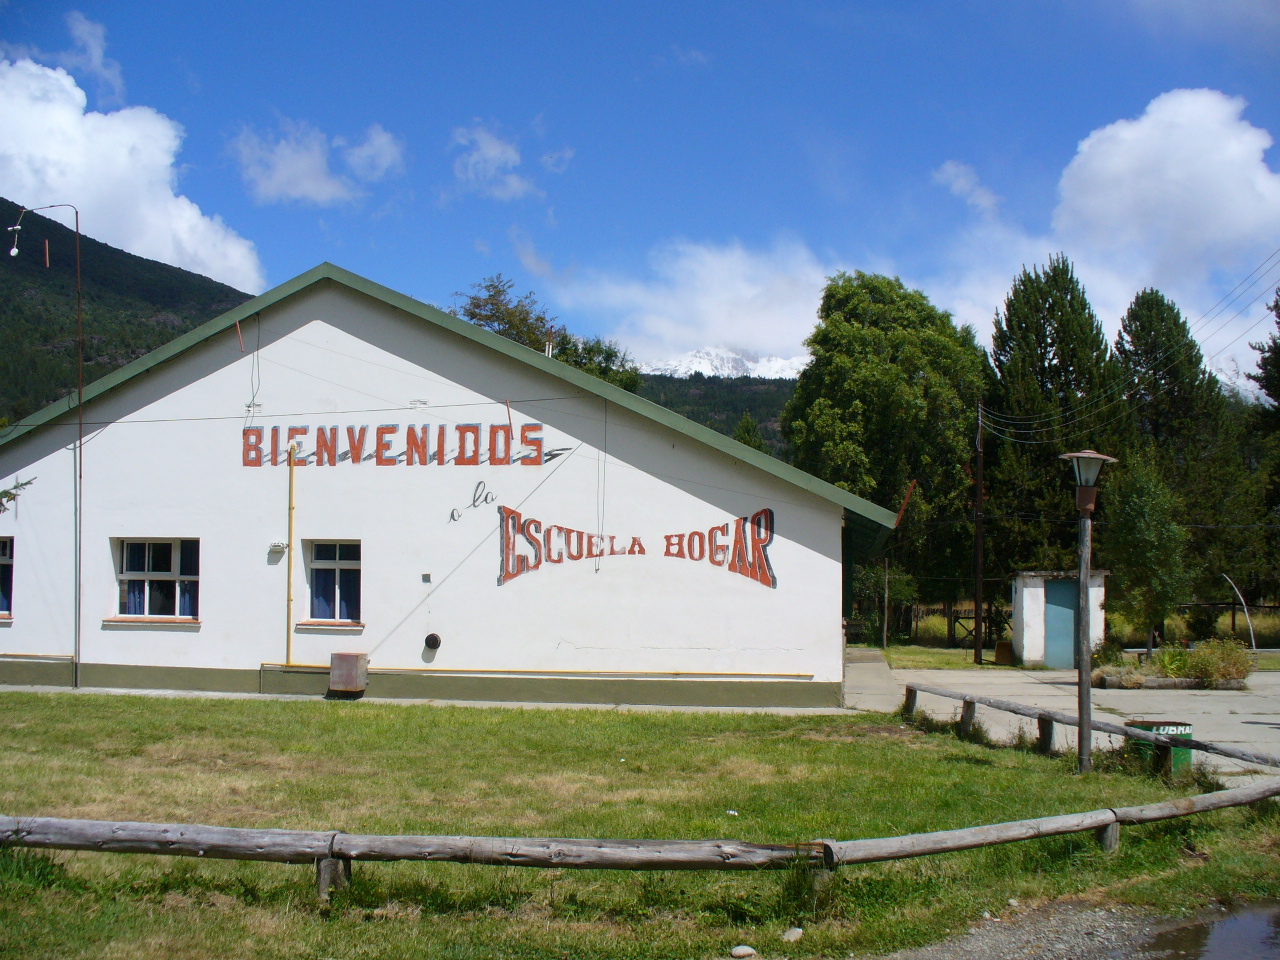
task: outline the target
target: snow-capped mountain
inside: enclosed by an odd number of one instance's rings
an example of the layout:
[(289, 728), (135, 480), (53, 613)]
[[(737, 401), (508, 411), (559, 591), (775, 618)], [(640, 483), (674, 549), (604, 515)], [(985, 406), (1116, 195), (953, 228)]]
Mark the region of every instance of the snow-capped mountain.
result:
[(760, 358), (754, 355), (719, 347), (704, 347), (665, 361), (638, 364), (639, 369), (644, 373), (681, 377), (687, 377), (698, 372), (706, 376), (727, 377), (796, 378), (809, 361), (809, 357), (805, 355), (791, 358), (769, 357)]

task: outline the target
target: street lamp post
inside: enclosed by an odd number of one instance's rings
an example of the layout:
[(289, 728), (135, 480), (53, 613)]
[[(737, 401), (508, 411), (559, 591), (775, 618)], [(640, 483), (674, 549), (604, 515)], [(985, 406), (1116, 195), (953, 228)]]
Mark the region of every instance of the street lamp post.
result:
[(1091, 722), (1091, 652), (1089, 586), (1091, 571), (1091, 533), (1092, 517), (1096, 502), (1096, 483), (1104, 464), (1118, 462), (1113, 458), (1089, 449), (1059, 456), (1071, 464), (1077, 484), (1076, 504), (1079, 511), (1079, 584), (1075, 634), (1075, 656), (1078, 672), (1078, 713), (1079, 717), (1078, 756), (1078, 768), (1081, 775), (1091, 770), (1092, 727)]
[[(9, 255), (16, 257), (19, 252), (18, 241), (22, 227), (21, 222), (25, 213), (60, 208), (68, 208), (74, 211), (76, 241), (75, 245), (77, 310), (77, 438), (74, 457), (75, 464), (74, 521), (74, 572), (75, 592), (73, 608), (75, 618), (73, 636), (73, 687), (80, 687), (81, 645), (82, 560), (83, 533), (82, 528), (83, 494), (84, 396), (84, 340), (82, 303), (80, 214), (78, 208), (71, 204), (57, 203), (34, 208), (21, 208), (17, 222), (7, 230), (13, 234), (13, 244)], [(46, 245), (46, 261), (48, 256), (48, 249)]]

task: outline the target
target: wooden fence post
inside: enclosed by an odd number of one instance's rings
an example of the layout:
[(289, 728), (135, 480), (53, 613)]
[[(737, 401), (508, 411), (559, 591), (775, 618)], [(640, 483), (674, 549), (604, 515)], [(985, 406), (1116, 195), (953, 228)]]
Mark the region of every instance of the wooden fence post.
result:
[(1120, 824), (1118, 822), (1097, 828), (1095, 834), (1099, 844), (1104, 852), (1112, 853), (1118, 850), (1120, 842)]
[(1054, 724), (1052, 719), (1040, 715), (1037, 719), (1038, 734), (1037, 741), (1037, 750), (1041, 753), (1047, 755), (1052, 754), (1054, 743)]
[(918, 692), (914, 686), (906, 685), (905, 696), (903, 707), (903, 713), (908, 716), (912, 715), (916, 712)]
[(320, 901), (327, 902), (333, 889), (342, 889), (348, 887), (351, 876), (351, 860), (346, 858), (323, 858), (316, 860), (317, 883), (317, 896)]
[(976, 715), (976, 703), (971, 700), (965, 700), (962, 707), (959, 730), (961, 738), (967, 738), (971, 736)]

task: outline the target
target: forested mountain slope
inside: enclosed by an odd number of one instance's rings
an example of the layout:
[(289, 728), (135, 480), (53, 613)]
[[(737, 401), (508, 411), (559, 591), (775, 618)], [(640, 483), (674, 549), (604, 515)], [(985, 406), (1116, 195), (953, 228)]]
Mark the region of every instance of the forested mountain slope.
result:
[[(0, 420), (15, 422), (75, 389), (77, 378), (75, 232), (34, 212), (22, 217), (17, 256), (0, 255)], [(133, 255), (82, 235), (81, 246), (85, 338), (86, 384), (150, 351), (190, 329), (249, 299), (249, 295), (200, 275)], [(0, 197), (0, 223), (7, 228), (17, 223), (21, 207)], [(4, 254), (9, 254), (14, 234), (4, 233)], [(49, 267), (45, 267), (45, 240), (49, 249)]]
[(731, 436), (745, 412), (749, 412), (759, 424), (768, 452), (784, 459), (780, 420), (783, 409), (796, 390), (797, 380), (748, 377), (725, 378), (709, 377), (696, 373), (686, 378), (644, 373), (639, 395), (684, 416)]
[[(17, 257), (0, 255), (0, 420), (15, 422), (76, 388), (75, 232), (41, 215), (29, 212), (22, 218)], [(248, 299), (249, 295), (202, 276), (122, 251), (84, 236), (81, 245), (87, 384)], [(645, 375), (640, 395), (731, 436), (743, 414), (749, 411), (759, 423), (770, 453), (781, 453), (779, 414), (795, 389), (795, 380)], [(16, 224), (21, 207), (0, 197), (0, 226)], [(4, 234), (4, 253), (12, 246), (12, 233)], [(45, 240), (49, 242), (49, 267), (45, 267)]]

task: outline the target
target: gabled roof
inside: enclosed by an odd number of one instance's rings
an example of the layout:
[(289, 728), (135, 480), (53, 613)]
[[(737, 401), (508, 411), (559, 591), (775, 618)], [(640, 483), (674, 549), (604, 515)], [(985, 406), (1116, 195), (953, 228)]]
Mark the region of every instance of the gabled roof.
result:
[[(328, 282), (354, 290), (555, 377), (579, 389), (602, 398), (842, 507), (855, 548), (865, 555), (879, 551), (896, 525), (896, 514), (627, 391), (562, 362), (327, 262), (209, 321), (85, 387), (83, 400), (86, 404), (146, 372), (179, 356), (240, 322), (312, 286)], [(0, 447), (77, 409), (74, 392), (0, 432)]]

